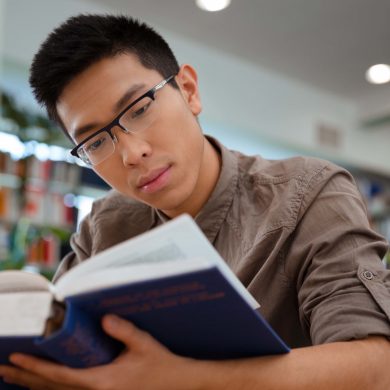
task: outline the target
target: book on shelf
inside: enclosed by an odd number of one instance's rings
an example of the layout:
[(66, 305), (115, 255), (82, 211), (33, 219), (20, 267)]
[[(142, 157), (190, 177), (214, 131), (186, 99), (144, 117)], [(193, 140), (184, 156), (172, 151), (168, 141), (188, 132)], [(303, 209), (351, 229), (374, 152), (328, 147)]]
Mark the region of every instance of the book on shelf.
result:
[(23, 172), (20, 161), (13, 159), (10, 153), (0, 152), (0, 173), (16, 176), (21, 176)]
[(4, 186), (2, 186), (0, 182), (0, 223), (5, 221), (10, 222), (16, 221), (19, 217), (20, 201), (20, 195), (19, 191), (12, 188), (8, 188)]
[(26, 186), (24, 193), (24, 206), (20, 213), (33, 223), (41, 225), (54, 226), (60, 227), (66, 229), (72, 229), (75, 223), (75, 217), (72, 208), (65, 204), (65, 196), (61, 194), (50, 192), (43, 189)]
[[(27, 158), (26, 177), (32, 181), (34, 185), (40, 188), (45, 188), (50, 187), (50, 190), (54, 192), (63, 192), (61, 185), (58, 189), (58, 184), (62, 184), (62, 187), (67, 188), (70, 190), (74, 189), (78, 184), (80, 180), (80, 167), (75, 164), (72, 164), (64, 161), (44, 160), (43, 161), (32, 155)], [(50, 183), (56, 184), (51, 187)]]
[(14, 352), (24, 352), (51, 359), (72, 367), (87, 367), (106, 363), (112, 360), (121, 352), (123, 345), (107, 336), (100, 327), (103, 314), (112, 313), (127, 319), (149, 333), (175, 353), (201, 359), (224, 359), (286, 353), (289, 349), (260, 314), (258, 310), (259, 305), (240, 282), (200, 230), (190, 216), (183, 215), (150, 231), (108, 249), (79, 264), (61, 277), (55, 285), (39, 275), (18, 271), (0, 271), (0, 364), (7, 364), (9, 355)]

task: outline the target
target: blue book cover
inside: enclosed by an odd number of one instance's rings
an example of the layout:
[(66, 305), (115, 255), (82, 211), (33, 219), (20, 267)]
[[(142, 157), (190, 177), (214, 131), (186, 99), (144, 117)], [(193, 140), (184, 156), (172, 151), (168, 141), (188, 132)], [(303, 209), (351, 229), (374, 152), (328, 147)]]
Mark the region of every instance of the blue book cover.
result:
[[(104, 314), (113, 313), (127, 319), (153, 336), (174, 353), (199, 359), (227, 359), (286, 353), (290, 350), (259, 313), (255, 302), (241, 285), (237, 284), (237, 279), (219, 260), (209, 261), (215, 254), (210, 251), (211, 246), (203, 235), (197, 237), (197, 228), (189, 224), (188, 218), (171, 224), (174, 230), (167, 235), (168, 228), (164, 226), (157, 234), (159, 247), (169, 248), (170, 253), (182, 254), (190, 250), (194, 252), (195, 257), (208, 255), (209, 260), (201, 262), (198, 258), (171, 263), (156, 262), (156, 252), (163, 253), (151, 244), (152, 232), (146, 234), (149, 244), (146, 250), (144, 238), (131, 246), (125, 244), (102, 255), (96, 274), (104, 270), (101, 274), (106, 282), (119, 269), (122, 282), (79, 291), (74, 277), (58, 286), (56, 299), (62, 300), (65, 307), (65, 316), (61, 327), (47, 337), (0, 337), (0, 362), (5, 363), (12, 352), (26, 352), (45, 357), (72, 367), (80, 368), (108, 363), (121, 353), (123, 346), (106, 335), (101, 328), (101, 319)], [(94, 262), (73, 273), (81, 279), (86, 276), (92, 286), (99, 278), (93, 276)], [(149, 278), (149, 268), (144, 266), (145, 260), (159, 271)], [(123, 264), (123, 257), (131, 257), (130, 253), (135, 253), (131, 266)], [(207, 253), (196, 253), (201, 242)], [(185, 243), (179, 247), (191, 236), (192, 249)], [(174, 242), (166, 238), (176, 231)], [(64, 286), (71, 286), (67, 294), (63, 293)], [(138, 252), (141, 247), (150, 254)], [(177, 244), (177, 248), (172, 251), (172, 244)], [(117, 270), (113, 265), (117, 259)], [(109, 266), (104, 259), (110, 259)]]
[[(30, 336), (26, 337), (4, 337), (0, 338), (0, 364), (5, 365), (9, 364), (8, 357), (11, 353), (16, 352), (16, 350), (29, 354), (44, 358), (50, 358), (39, 348), (36, 344), (37, 336)], [(0, 377), (0, 390), (18, 390), (22, 387), (4, 383)]]

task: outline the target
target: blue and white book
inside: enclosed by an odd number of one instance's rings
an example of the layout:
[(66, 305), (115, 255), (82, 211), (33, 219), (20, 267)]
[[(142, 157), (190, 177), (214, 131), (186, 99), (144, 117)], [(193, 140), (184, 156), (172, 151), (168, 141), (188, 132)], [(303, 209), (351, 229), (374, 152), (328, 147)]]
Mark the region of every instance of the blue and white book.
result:
[[(101, 317), (107, 313), (113, 313), (127, 319), (149, 333), (176, 354), (201, 359), (227, 359), (286, 353), (289, 349), (258, 311), (259, 305), (240, 282), (206, 238), (191, 217), (184, 215), (148, 232), (103, 251), (73, 268), (54, 285), (39, 275), (20, 271), (0, 271), (0, 364), (8, 364), (8, 356), (14, 352), (24, 352), (47, 358), (72, 367), (87, 367), (108, 363), (122, 352), (123, 345), (107, 336), (101, 328)], [(9, 389), (17, 389), (7, 385)]]

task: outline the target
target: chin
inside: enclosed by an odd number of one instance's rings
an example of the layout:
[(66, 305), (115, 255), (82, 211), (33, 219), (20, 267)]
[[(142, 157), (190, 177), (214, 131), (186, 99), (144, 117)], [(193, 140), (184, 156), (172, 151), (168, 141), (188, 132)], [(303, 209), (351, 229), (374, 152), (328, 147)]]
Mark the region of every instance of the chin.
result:
[(141, 197), (137, 199), (141, 202), (149, 205), (152, 207), (163, 210), (169, 210), (179, 208), (182, 203), (182, 197), (178, 197), (174, 196), (171, 191), (163, 191), (160, 193), (156, 193), (149, 197)]
[(179, 207), (180, 203), (179, 205), (171, 200), (168, 201), (160, 200), (159, 201), (151, 203), (152, 202), (142, 202), (150, 205), (150, 206), (160, 210), (164, 210), (170, 212), (168, 211), (173, 210)]

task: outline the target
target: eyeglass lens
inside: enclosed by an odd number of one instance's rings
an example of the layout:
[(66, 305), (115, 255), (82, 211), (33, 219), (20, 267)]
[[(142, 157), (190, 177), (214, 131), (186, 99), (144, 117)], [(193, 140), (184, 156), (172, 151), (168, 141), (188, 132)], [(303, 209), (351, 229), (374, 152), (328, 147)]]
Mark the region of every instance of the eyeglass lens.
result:
[[(111, 130), (112, 134), (124, 129), (128, 132), (135, 133), (145, 130), (155, 121), (158, 115), (158, 106), (154, 100), (147, 96), (146, 96), (128, 109), (119, 119), (119, 123), (122, 129), (115, 125)], [(87, 164), (96, 165), (108, 158), (115, 150), (115, 144), (108, 131), (104, 131), (87, 141), (78, 151), (79, 155)]]

